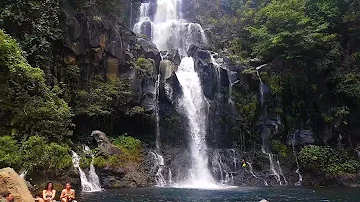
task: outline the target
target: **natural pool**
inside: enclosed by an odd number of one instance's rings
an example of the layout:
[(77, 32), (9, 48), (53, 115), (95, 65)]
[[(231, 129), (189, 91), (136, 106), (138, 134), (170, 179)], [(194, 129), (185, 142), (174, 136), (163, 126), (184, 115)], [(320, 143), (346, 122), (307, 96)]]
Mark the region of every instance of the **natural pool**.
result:
[(229, 189), (215, 190), (180, 189), (174, 188), (139, 188), (115, 190), (108, 190), (103, 192), (85, 193), (80, 193), (78, 201), (94, 202), (98, 202), (102, 201), (107, 202), (140, 202), (144, 201), (165, 202), (175, 202), (179, 201), (190, 202), (215, 201), (234, 202), (238, 201), (245, 202), (258, 202), (262, 199), (266, 199), (270, 202), (291, 202), (295, 201), (314, 202), (356, 202), (360, 201), (360, 188), (352, 188), (330, 187), (322, 188), (282, 187), (238, 187)]

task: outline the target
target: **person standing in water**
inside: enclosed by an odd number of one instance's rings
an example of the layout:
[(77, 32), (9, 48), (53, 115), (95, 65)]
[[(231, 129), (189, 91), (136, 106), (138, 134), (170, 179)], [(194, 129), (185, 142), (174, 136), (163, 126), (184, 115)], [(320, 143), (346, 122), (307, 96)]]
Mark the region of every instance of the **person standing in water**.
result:
[(61, 202), (75, 202), (75, 189), (74, 191), (71, 187), (71, 185), (68, 181), (65, 186), (65, 189), (62, 190), (60, 198)]
[(52, 182), (48, 182), (44, 190), (43, 191), (43, 198), (45, 202), (53, 202), (55, 198), (56, 194), (56, 190), (54, 189), (53, 188), (53, 184)]
[(243, 173), (245, 176), (245, 172), (247, 168), (247, 163), (244, 158), (243, 160), (242, 158), (241, 165), (243, 169)]

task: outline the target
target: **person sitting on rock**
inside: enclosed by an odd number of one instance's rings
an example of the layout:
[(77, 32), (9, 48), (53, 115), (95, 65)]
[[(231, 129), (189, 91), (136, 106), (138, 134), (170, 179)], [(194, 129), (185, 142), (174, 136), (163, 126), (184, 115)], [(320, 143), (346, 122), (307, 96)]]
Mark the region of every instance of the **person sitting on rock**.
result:
[(2, 200), (0, 196), (0, 201), (3, 202), (3, 201), (6, 202), (13, 202), (14, 200), (14, 199), (13, 195), (9, 192), (6, 192), (0, 195), (4, 198)]
[(54, 189), (53, 188), (53, 184), (52, 182), (48, 182), (44, 190), (43, 191), (43, 198), (45, 202), (53, 202), (55, 198), (56, 194), (56, 190)]
[(75, 189), (74, 191), (71, 187), (71, 183), (67, 182), (65, 186), (65, 189), (62, 190), (60, 198), (61, 202), (76, 202), (75, 199)]

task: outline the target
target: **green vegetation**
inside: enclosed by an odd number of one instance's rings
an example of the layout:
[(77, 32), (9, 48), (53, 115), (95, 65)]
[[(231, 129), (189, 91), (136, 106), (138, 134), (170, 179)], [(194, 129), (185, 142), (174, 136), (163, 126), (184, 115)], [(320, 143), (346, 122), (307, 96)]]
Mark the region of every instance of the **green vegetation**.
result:
[(26, 140), (28, 136), (39, 135), (52, 140), (62, 140), (66, 137), (72, 135), (71, 129), (72, 125), (71, 119), (73, 115), (67, 103), (57, 95), (57, 87), (50, 89), (45, 83), (44, 74), (41, 69), (31, 67), (22, 55), (22, 52), (17, 43), (2, 31), (0, 29), (0, 66), (1, 70), (0, 79), (0, 95), (2, 99), (0, 101), (0, 114), (2, 114), (2, 118), (0, 122), (0, 130), (2, 134), (7, 134), (15, 136), (20, 140)]
[(132, 98), (132, 93), (129, 89), (128, 82), (117, 78), (102, 78), (98, 76), (93, 79), (89, 81), (89, 85), (82, 89), (76, 91), (74, 99), (74, 111), (75, 115), (86, 115), (90, 117), (97, 116), (108, 116), (114, 113), (116, 109), (125, 104)]
[(357, 173), (360, 168), (360, 162), (352, 158), (344, 151), (337, 151), (329, 147), (310, 145), (312, 146), (307, 146), (302, 149), (299, 154), (299, 162), (305, 170), (310, 170), (314, 172), (320, 171), (327, 175), (334, 176), (338, 174), (345, 173)]
[(154, 70), (154, 61), (150, 60), (152, 59), (146, 59), (141, 57), (139, 58), (138, 58), (134, 65), (134, 68), (138, 77), (141, 78), (148, 76), (151, 76)]
[[(0, 131), (0, 167), (10, 166), (18, 171), (24, 169), (28, 170), (30, 178), (39, 170), (44, 171), (40, 174), (54, 176), (59, 175), (71, 166), (71, 158), (69, 152), (74, 142), (82, 141), (84, 137), (89, 137), (89, 133), (95, 129), (105, 130), (114, 126), (116, 121), (128, 115), (129, 108), (137, 109), (137, 103), (129, 104), (133, 100), (134, 96), (127, 79), (121, 78), (105, 78), (104, 60), (98, 63), (91, 61), (89, 66), (80, 65), (74, 61), (70, 62), (63, 57), (67, 55), (64, 45), (68, 43), (67, 28), (74, 14), (83, 19), (86, 19), (100, 28), (104, 25), (104, 21), (112, 22), (118, 26), (122, 26), (130, 23), (129, 14), (130, 10), (128, 1), (119, 0), (103, 1), (85, 1), (81, 0), (69, 1), (48, 0), (50, 1), (21, 0), (15, 2), (6, 0), (0, 3)], [(145, 63), (138, 62), (139, 68), (144, 68), (140, 73), (149, 74), (147, 67), (149, 61), (145, 59)], [(83, 158), (81, 166), (89, 165), (89, 159)], [(139, 4), (135, 0), (133, 4)], [(135, 9), (139, 5), (133, 5)]]
[(117, 155), (107, 156), (99, 156), (95, 158), (94, 165), (98, 167), (102, 167), (109, 166), (115, 168), (123, 168), (129, 171), (131, 171), (138, 168), (138, 167), (141, 163), (143, 159), (143, 154), (142, 156), (143, 149), (142, 142), (139, 140), (135, 138), (128, 136), (121, 136), (113, 140), (113, 144), (117, 147), (119, 148), (122, 153)]
[(1, 156), (0, 161), (0, 167), (12, 167), (15, 169), (26, 169), (30, 175), (38, 173), (40, 169), (44, 175), (57, 175), (65, 169), (69, 169), (72, 165), (71, 157), (69, 154), (69, 148), (65, 146), (65, 147), (55, 143), (48, 143), (44, 137), (36, 136), (32, 136), (28, 138), (28, 140), (21, 142), (21, 144), (14, 139), (14, 137), (8, 136), (1, 136), (0, 139), (1, 146), (0, 147), (0, 152)]
[(274, 152), (274, 153), (283, 157), (290, 157), (288, 156), (292, 155), (292, 151), (284, 144), (280, 141), (278, 140), (274, 140), (270, 143), (272, 143), (272, 149)]

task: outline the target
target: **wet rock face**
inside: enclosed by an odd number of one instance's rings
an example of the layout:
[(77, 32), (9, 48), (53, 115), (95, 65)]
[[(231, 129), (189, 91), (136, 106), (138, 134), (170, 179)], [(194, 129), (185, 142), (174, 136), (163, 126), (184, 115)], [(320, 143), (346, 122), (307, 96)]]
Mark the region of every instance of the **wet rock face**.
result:
[(303, 146), (307, 145), (312, 144), (315, 142), (315, 135), (310, 128), (309, 130), (303, 129), (298, 129), (300, 130), (296, 130), (293, 134), (290, 134), (287, 138), (287, 142), (286, 142), (288, 146), (293, 146), (291, 145), (298, 146)]
[(130, 188), (139, 187), (143, 187), (148, 185), (147, 181), (148, 179), (147, 175), (145, 173), (137, 171), (127, 172), (125, 170), (119, 169), (115, 170), (110, 168), (103, 168), (101, 169), (97, 169), (101, 184), (103, 188), (108, 189)]
[[(286, 158), (278, 157), (279, 162), (284, 175), (280, 174), (276, 159), (274, 159), (274, 164), (276, 164), (276, 170), (280, 176), (280, 181), (270, 172), (270, 163), (268, 157), (260, 151), (242, 152), (235, 149), (214, 149), (208, 151), (210, 164), (209, 162), (210, 169), (214, 177), (219, 181), (227, 184), (239, 186), (281, 186), (285, 185), (292, 186), (299, 180), (298, 176), (293, 169), (293, 162)], [(247, 165), (243, 168), (242, 161), (244, 159)]]
[(209, 105), (208, 118), (208, 124), (207, 143), (210, 148), (230, 148), (233, 143), (233, 136), (231, 133), (232, 122), (231, 113), (231, 107), (229, 103), (230, 83), (229, 75), (231, 75), (231, 70), (225, 62), (223, 58), (218, 57), (215, 59), (209, 51), (195, 45), (191, 45), (188, 51), (189, 56), (193, 57), (195, 66), (195, 70), (198, 74), (200, 78), (204, 94)]
[[(160, 60), (160, 54), (155, 45), (145, 39), (139, 38), (129, 29), (116, 22), (105, 19), (101, 19), (94, 20), (94, 16), (87, 16), (67, 8), (65, 16), (70, 16), (64, 29), (65, 36), (63, 53), (67, 64), (77, 65), (80, 69), (81, 77), (80, 82), (86, 82), (95, 75), (106, 75), (113, 78), (120, 77), (129, 79), (132, 84), (131, 86), (136, 98), (134, 97), (133, 101), (136, 101), (138, 105), (145, 107), (147, 112), (152, 112), (154, 107), (154, 95), (149, 94), (154, 88)], [(135, 62), (140, 56), (154, 61), (154, 68), (153, 75), (145, 77), (136, 77), (134, 69), (131, 65), (131, 62)]]
[(182, 89), (175, 73), (175, 65), (172, 61), (168, 60), (162, 60), (160, 63), (160, 72), (159, 95), (159, 110), (161, 142), (164, 151), (166, 147), (175, 148), (181, 146), (186, 147), (188, 140), (187, 131), (183, 129), (187, 128), (187, 119), (185, 115), (181, 113), (177, 110), (177, 102), (182, 96)]
[(157, 67), (159, 65), (161, 58), (160, 53), (156, 46), (156, 45), (151, 42), (147, 40), (142, 38), (138, 38), (137, 41), (137, 42), (141, 47), (140, 49), (142, 50), (139, 52), (145, 56), (145, 58), (150, 58), (154, 60)]

